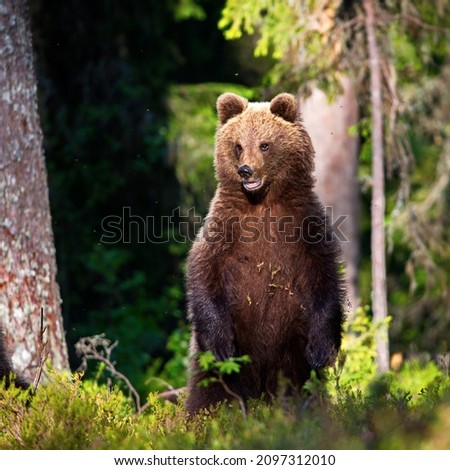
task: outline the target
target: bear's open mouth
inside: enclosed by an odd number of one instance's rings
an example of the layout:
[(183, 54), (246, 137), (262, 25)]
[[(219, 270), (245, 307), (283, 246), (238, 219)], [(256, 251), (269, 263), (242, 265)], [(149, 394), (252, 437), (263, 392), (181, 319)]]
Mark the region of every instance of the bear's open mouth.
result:
[(243, 181), (243, 185), (246, 190), (252, 191), (257, 189), (261, 187), (263, 182), (261, 178), (258, 179), (254, 181)]

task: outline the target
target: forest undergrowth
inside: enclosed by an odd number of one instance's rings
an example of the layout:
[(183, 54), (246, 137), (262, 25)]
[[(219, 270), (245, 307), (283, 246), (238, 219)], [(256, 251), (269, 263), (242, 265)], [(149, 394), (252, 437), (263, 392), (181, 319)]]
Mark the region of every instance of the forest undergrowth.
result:
[(270, 405), (258, 399), (248, 403), (245, 417), (238, 403), (224, 405), (189, 419), (184, 412), (184, 395), (180, 396), (176, 404), (160, 399), (158, 392), (151, 392), (138, 412), (133, 394), (118, 381), (103, 380), (108, 373), (107, 367), (99, 367), (97, 378), (83, 379), (83, 373), (50, 373), (50, 381), (41, 384), (33, 395), (26, 391), (0, 386), (0, 449), (277, 449), (450, 449), (450, 383), (448, 354), (433, 358), (419, 356), (406, 360), (386, 374), (377, 375), (375, 368), (373, 339), (377, 326), (372, 324), (364, 309), (359, 309), (345, 335), (342, 351), (334, 368), (329, 368), (320, 381), (314, 374), (299, 396), (275, 399)]

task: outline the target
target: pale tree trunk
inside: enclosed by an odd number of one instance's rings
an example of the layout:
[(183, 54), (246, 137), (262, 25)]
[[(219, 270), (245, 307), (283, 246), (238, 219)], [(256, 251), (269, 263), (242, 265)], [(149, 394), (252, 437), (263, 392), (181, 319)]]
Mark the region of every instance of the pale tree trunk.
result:
[[(383, 127), (382, 84), (379, 54), (376, 35), (376, 15), (375, 11), (377, 3), (375, 0), (364, 0), (363, 5), (366, 17), (366, 29), (369, 59), (372, 114), (372, 203), (371, 216), (372, 220), (371, 241), (372, 265), (372, 302), (373, 318), (375, 322), (383, 322), (387, 316), (386, 266), (385, 257), (385, 234), (384, 221), (385, 209), (384, 174)], [(386, 372), (389, 368), (389, 347), (387, 326), (379, 329), (376, 337), (377, 357), (377, 368), (379, 372)]]
[(345, 275), (348, 297), (351, 309), (355, 309), (359, 304), (358, 277), (359, 253), (359, 187), (357, 177), (359, 143), (356, 134), (350, 135), (350, 128), (359, 122), (359, 107), (353, 82), (349, 79), (342, 77), (341, 82), (343, 93), (330, 104), (327, 99), (326, 94), (317, 88), (313, 89), (311, 96), (301, 102), (301, 110), (305, 126), (312, 140), (316, 155), (315, 165), (316, 191), (322, 203), (329, 209), (332, 220), (336, 227), (336, 235), (345, 237), (341, 241), (342, 257), (345, 267)]
[(50, 215), (47, 180), (42, 144), (42, 135), (37, 109), (36, 82), (33, 68), (32, 45), (28, 10), (25, 0), (1, 0), (0, 5), (0, 320), (6, 337), (0, 339), (5, 343), (13, 362), (15, 371), (30, 381), (34, 380), (39, 362), (40, 313), (43, 308), (45, 332), (44, 338), (48, 343), (48, 358), (55, 369), (68, 369), (68, 357), (62, 322), (59, 291), (55, 278), (56, 272), (55, 253)]

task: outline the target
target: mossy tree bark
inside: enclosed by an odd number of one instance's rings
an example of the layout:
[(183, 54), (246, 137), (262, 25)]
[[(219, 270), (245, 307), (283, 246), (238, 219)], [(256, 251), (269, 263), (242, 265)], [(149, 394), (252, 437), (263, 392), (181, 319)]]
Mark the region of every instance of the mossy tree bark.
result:
[(62, 322), (59, 290), (56, 280), (56, 266), (54, 245), (50, 214), (47, 179), (42, 143), (42, 135), (37, 108), (36, 79), (33, 67), (32, 45), (28, 10), (26, 0), (5, 0), (0, 3), (0, 314), (0, 318), (6, 338), (2, 338), (12, 358), (15, 370), (30, 381), (34, 379), (40, 359), (40, 350), (41, 309), (43, 310), (45, 331), (44, 338), (47, 343), (48, 357), (55, 369), (68, 369), (68, 357)]

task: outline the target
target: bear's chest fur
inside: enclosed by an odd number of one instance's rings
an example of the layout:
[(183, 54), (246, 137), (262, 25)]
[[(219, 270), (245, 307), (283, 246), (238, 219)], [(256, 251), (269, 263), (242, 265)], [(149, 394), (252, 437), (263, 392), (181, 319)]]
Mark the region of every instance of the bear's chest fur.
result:
[(221, 282), (223, 296), (231, 314), (237, 343), (246, 345), (242, 353), (255, 353), (254, 349), (258, 348), (258, 355), (265, 356), (268, 351), (272, 354), (286, 343), (286, 339), (293, 335), (298, 337), (300, 333), (307, 330), (308, 314), (306, 307), (309, 303), (308, 297), (312, 289), (314, 280), (310, 275), (313, 262), (313, 252), (305, 241), (302, 232), (301, 218), (281, 212), (267, 210), (261, 215), (251, 215), (244, 219), (239, 217), (239, 223), (228, 229), (233, 233), (226, 232), (221, 244), (211, 253), (212, 259), (217, 252), (216, 273)]

